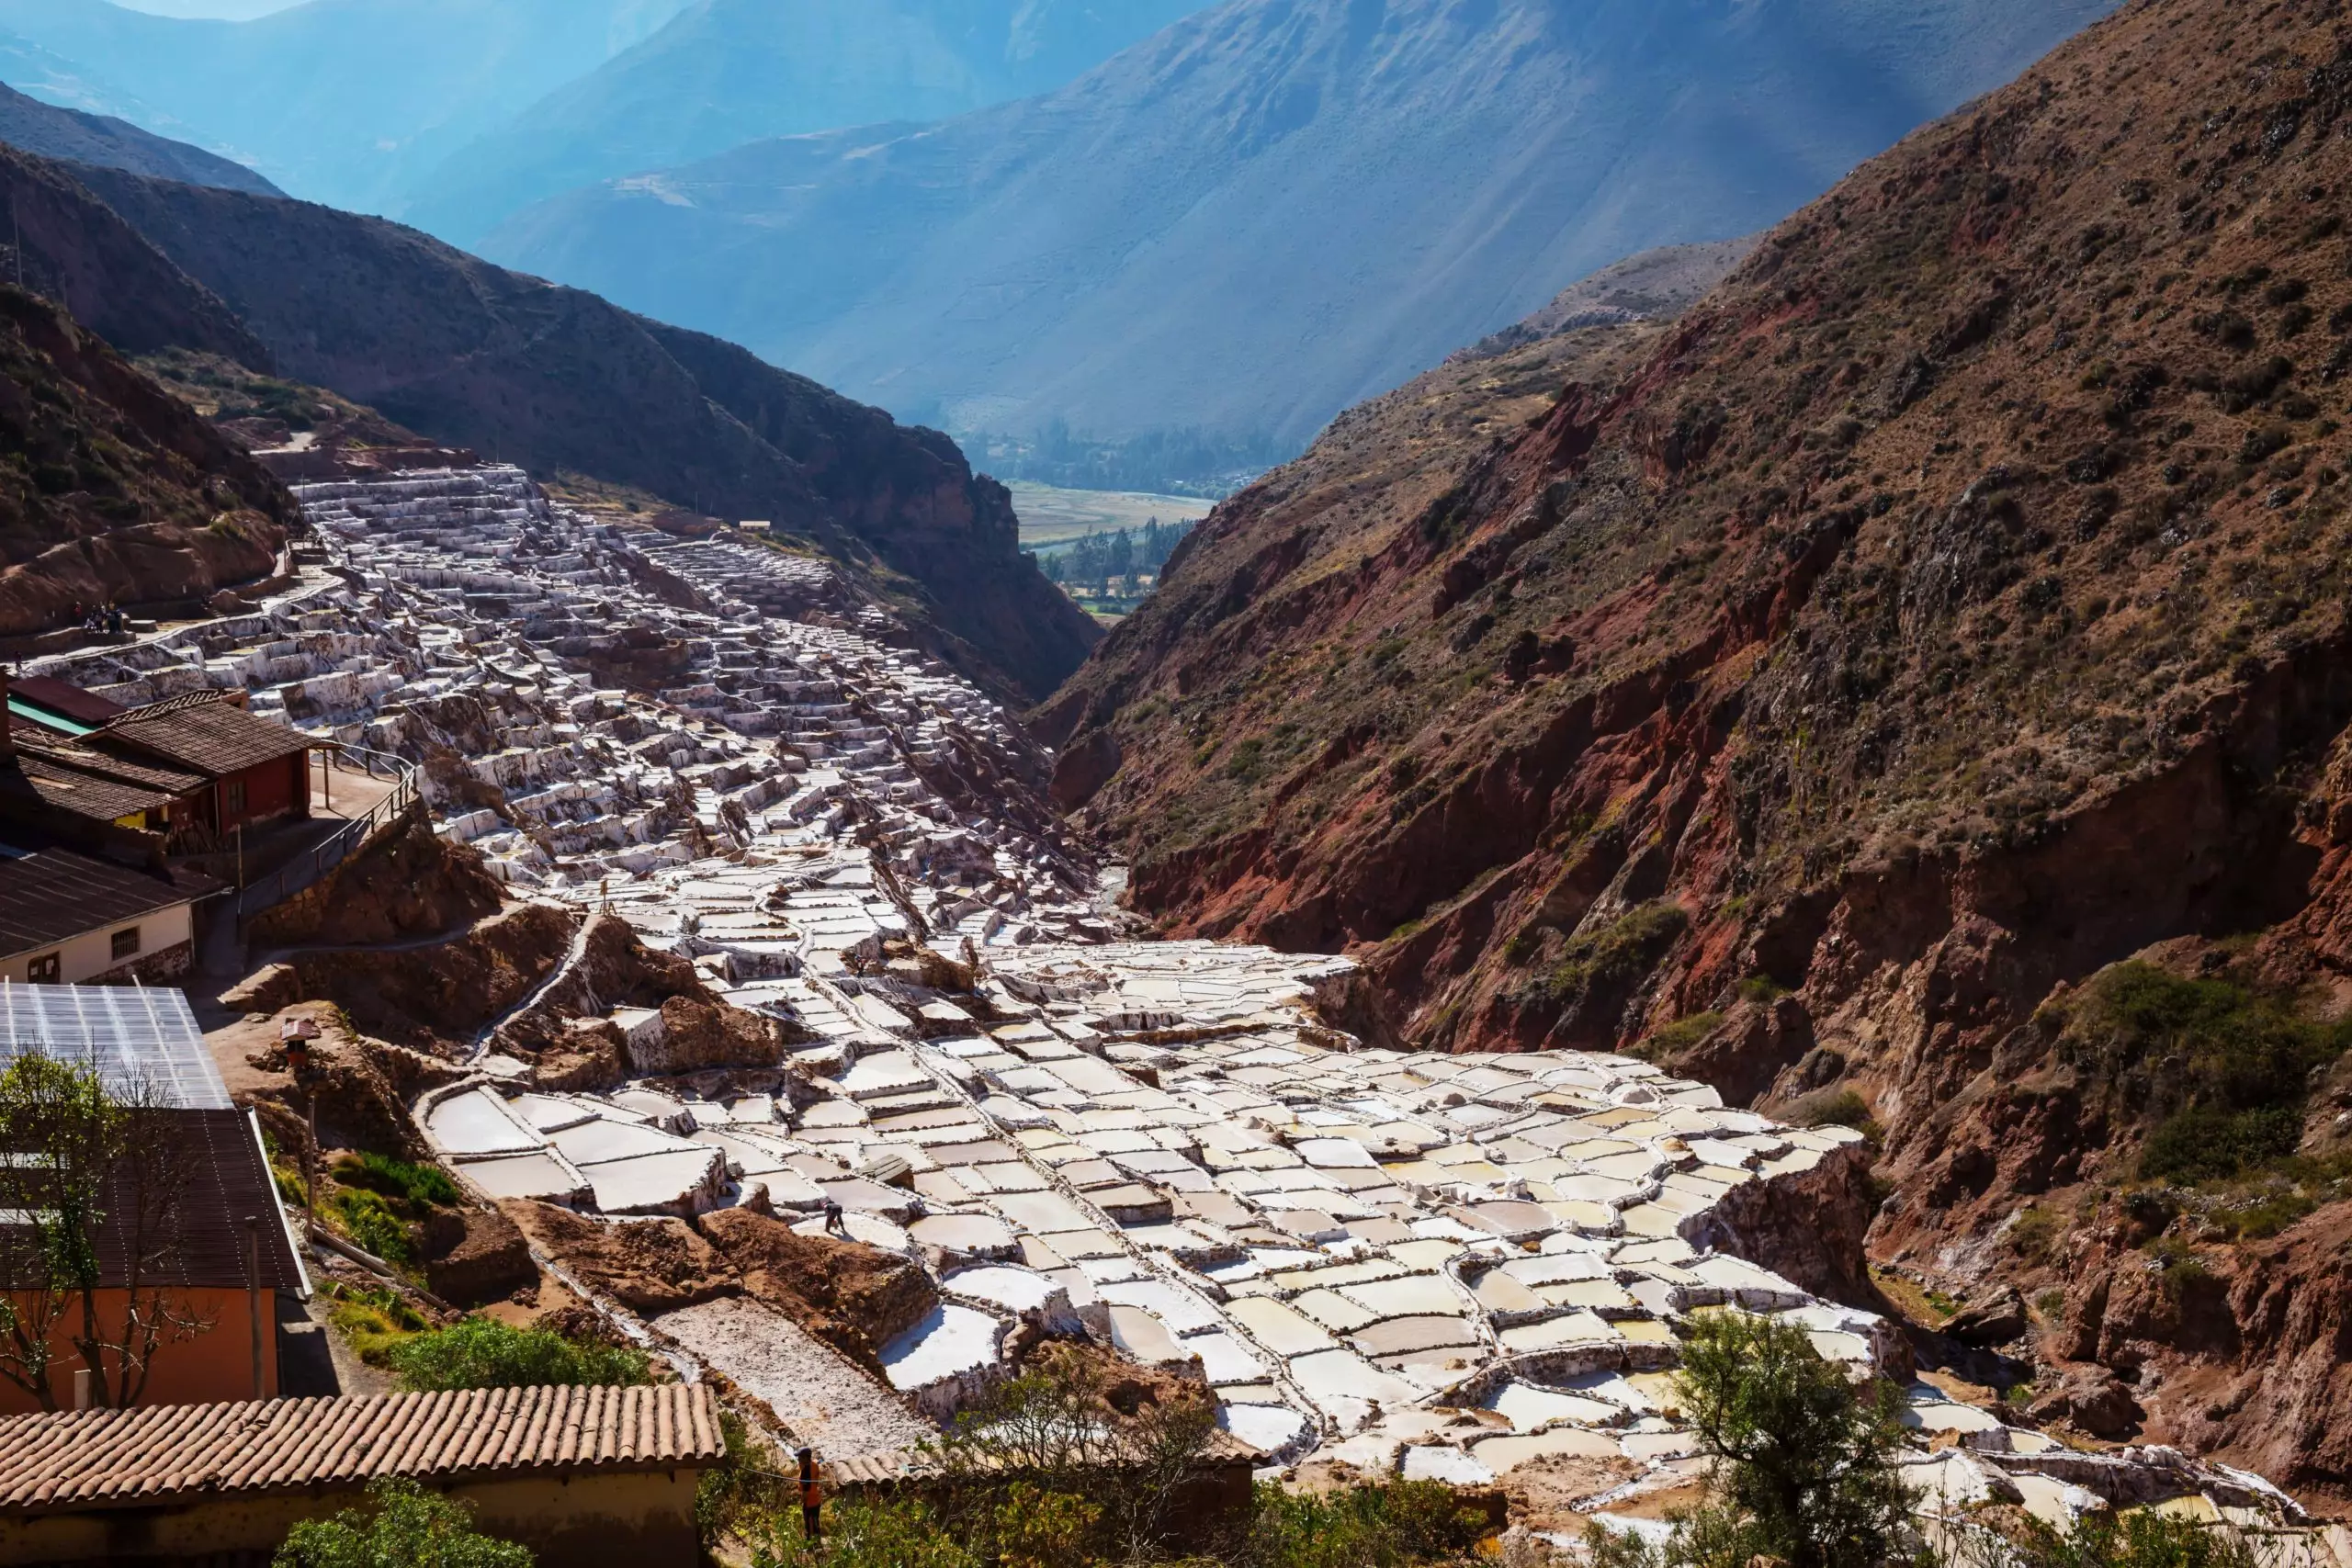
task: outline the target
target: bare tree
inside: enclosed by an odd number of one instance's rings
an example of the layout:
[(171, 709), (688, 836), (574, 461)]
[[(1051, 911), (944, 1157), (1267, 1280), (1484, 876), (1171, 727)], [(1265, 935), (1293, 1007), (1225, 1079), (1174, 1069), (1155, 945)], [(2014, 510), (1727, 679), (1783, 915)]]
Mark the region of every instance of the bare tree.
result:
[(128, 1409), (143, 1394), (157, 1350), (209, 1331), (214, 1322), (193, 1310), (182, 1290), (181, 1237), (197, 1155), (176, 1127), (164, 1093), (140, 1080), (110, 1087), (94, 1067), (27, 1053), (0, 1072), (0, 1374), (53, 1411), (61, 1405), (55, 1372), (88, 1370), (94, 1404)]

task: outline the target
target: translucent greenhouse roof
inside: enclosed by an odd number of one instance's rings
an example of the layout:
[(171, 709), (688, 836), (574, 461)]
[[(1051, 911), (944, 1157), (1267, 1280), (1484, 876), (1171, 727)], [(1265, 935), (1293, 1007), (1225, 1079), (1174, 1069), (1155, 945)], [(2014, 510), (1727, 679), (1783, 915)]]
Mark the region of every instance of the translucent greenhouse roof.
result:
[(0, 1067), (27, 1053), (93, 1066), (118, 1092), (141, 1084), (150, 1085), (169, 1103), (184, 1109), (230, 1109), (232, 1102), (184, 994), (176, 989), (134, 987), (40, 986), (0, 981)]

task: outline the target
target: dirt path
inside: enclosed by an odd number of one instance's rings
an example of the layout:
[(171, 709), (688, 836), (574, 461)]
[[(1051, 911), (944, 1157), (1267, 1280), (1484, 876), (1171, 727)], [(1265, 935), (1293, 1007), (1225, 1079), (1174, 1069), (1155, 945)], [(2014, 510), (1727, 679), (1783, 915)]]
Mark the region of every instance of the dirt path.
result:
[(662, 1315), (653, 1325), (751, 1393), (766, 1402), (799, 1441), (817, 1447), (827, 1460), (901, 1451), (939, 1434), (911, 1413), (888, 1389), (780, 1313), (742, 1298), (720, 1298)]

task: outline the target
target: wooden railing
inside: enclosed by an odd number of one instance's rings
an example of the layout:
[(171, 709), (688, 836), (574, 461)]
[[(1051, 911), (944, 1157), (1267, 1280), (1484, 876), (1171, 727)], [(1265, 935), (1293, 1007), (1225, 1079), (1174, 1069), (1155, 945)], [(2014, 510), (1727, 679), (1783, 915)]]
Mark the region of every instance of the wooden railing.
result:
[(340, 742), (323, 742), (315, 749), (367, 773), (371, 778), (391, 778), (394, 789), (368, 812), (276, 871), (236, 891), (235, 916), (242, 922), (310, 888), (371, 841), (382, 830), (403, 818), (420, 800), (415, 764), (397, 756)]

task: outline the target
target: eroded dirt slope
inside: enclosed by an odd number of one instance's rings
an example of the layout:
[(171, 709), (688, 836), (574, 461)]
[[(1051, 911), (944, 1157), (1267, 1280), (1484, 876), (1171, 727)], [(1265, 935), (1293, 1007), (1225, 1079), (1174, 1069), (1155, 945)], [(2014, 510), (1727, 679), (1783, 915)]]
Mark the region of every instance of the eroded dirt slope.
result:
[[(2124, 1423), (2247, 1456), (2293, 1484), (2344, 1488), (2352, 1317), (2323, 1236), (2342, 1220), (2345, 1090), (2329, 1020), (2346, 994), (2346, 676), (2345, 374), (2352, 353), (2352, 17), (2326, 0), (2141, 0), (1962, 115), (1917, 135), (1777, 230), (1724, 286), (1676, 322), (1590, 333), (1448, 368), (1342, 419), (1309, 456), (1225, 505), (1181, 550), (1163, 589), (1037, 717), (1060, 756), (1059, 798), (1134, 858), (1134, 901), (1170, 930), (1361, 953), (1371, 976), (1352, 1023), (1452, 1047), (1633, 1046), (1750, 1100), (1874, 1121), (1898, 1197), (1871, 1241), (1954, 1289), (2010, 1277), (2037, 1296), (2011, 1352), (2052, 1387), (2088, 1367), (2124, 1378)], [(2182, 1016), (2085, 1033), (2118, 964), (2144, 952)], [(2168, 1165), (2149, 1153), (2168, 1117), (2195, 1111), (2221, 1132)], [(2258, 1039), (2278, 1060), (2258, 1091), (2198, 1055), (2233, 1063)], [(2130, 1284), (2095, 1314), (2051, 1280)], [(2172, 1318), (2129, 1304), (2154, 1277)], [(2276, 1197), (2278, 1236), (2242, 1216)]]

